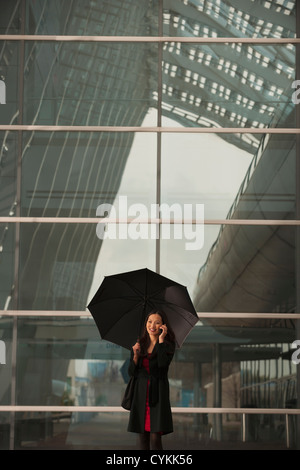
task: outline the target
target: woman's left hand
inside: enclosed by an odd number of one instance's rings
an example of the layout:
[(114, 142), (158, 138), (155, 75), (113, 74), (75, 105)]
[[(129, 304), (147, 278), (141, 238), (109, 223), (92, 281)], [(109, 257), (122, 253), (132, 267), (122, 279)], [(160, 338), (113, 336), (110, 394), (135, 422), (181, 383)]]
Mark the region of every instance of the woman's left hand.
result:
[(164, 339), (167, 334), (168, 330), (167, 332), (167, 327), (164, 323), (163, 325), (160, 326), (162, 327), (160, 327), (162, 331), (160, 335), (159, 336), (159, 341), (160, 343), (164, 342)]

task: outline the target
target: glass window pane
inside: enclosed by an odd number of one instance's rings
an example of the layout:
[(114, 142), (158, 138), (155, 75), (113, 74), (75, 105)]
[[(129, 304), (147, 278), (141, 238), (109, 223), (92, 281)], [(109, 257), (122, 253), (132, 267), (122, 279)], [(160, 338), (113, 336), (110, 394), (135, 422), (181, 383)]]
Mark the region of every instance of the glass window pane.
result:
[(19, 91), (19, 74), (20, 52), (20, 45), (18, 41), (0, 41), (0, 124), (19, 124), (21, 106)]
[[(13, 331), (13, 319), (8, 317), (4, 315), (0, 315), (0, 405), (2, 406), (11, 404), (12, 371), (13, 367), (12, 360), (12, 353), (13, 347), (12, 343)], [(0, 417), (0, 427), (2, 421)], [(0, 441), (0, 447), (1, 445), (1, 439)]]
[(16, 190), (17, 184), (17, 168), (18, 146), (18, 137), (16, 132), (2, 132), (0, 134), (0, 195), (1, 193), (0, 202), (0, 216), (8, 216), (15, 215)]
[[(104, 275), (147, 267), (153, 270), (155, 262), (155, 241), (150, 239), (134, 239), (131, 232), (137, 232), (139, 237), (139, 228), (125, 228), (125, 238), (119, 241), (118, 234), (119, 227), (117, 223), (116, 230), (117, 236), (103, 240), (96, 231), (98, 224), (71, 224), (67, 225), (62, 223), (54, 224), (27, 224), (22, 225), (20, 248), (20, 269), (19, 308), (26, 310), (85, 310), (88, 303), (89, 296), (94, 293)], [(110, 231), (110, 236), (115, 233)]]
[[(176, 413), (176, 407), (193, 407), (258, 408), (284, 408), (296, 398), (296, 388), (291, 388), (292, 381), (296, 382), (296, 357), (299, 353), (293, 345), (296, 335), (295, 325), (293, 321), (256, 319), (245, 323), (242, 328), (243, 319), (229, 320), (224, 318), (221, 323), (207, 319), (201, 319), (200, 313), (200, 320), (188, 336), (183, 347), (176, 352), (169, 370), (170, 394), (171, 405)], [(127, 370), (130, 353), (129, 351), (100, 339), (94, 320), (90, 317), (82, 318), (60, 318), (41, 316), (18, 320), (17, 379), (17, 389), (18, 405), (112, 406), (119, 406), (128, 380)], [(213, 384), (218, 373), (221, 379), (221, 393), (217, 403), (213, 391)], [(10, 384), (6, 378), (6, 385)], [(288, 393), (286, 389), (290, 385)]]
[[(127, 432), (128, 413), (85, 412), (80, 413), (74, 412), (36, 413), (32, 412), (30, 415), (22, 412), (16, 414), (15, 427), (16, 427), (15, 450), (49, 450), (53, 449), (58, 450), (103, 450), (114, 449), (125, 450), (136, 449), (137, 439), (135, 434)], [(101, 463), (106, 460), (102, 459)]]
[(164, 36), (224, 37), (249, 37), (253, 38), (260, 37), (295, 37), (296, 33), (296, 25), (295, 0), (287, 1), (276, 0), (260, 2), (259, 1), (245, 2), (237, 2), (233, 0), (221, 0), (206, 2), (199, 0), (186, 0), (183, 2), (171, 2), (168, 0), (163, 0), (164, 12)]
[[(16, 133), (0, 132), (0, 216), (8, 218), (16, 216), (17, 204), (16, 205), (17, 195), (17, 167), (18, 141)], [(0, 222), (0, 310), (5, 310), (9, 308), (15, 308), (16, 305), (14, 301), (16, 293), (14, 286), (16, 281), (14, 272), (15, 264), (15, 255), (18, 250), (15, 243), (16, 227), (14, 223), (4, 222)]]
[(33, 317), (18, 320), (18, 350), (17, 389), (18, 405), (48, 405), (83, 406), (120, 406), (128, 378), (125, 364), (123, 373), (121, 369), (129, 355), (129, 351), (101, 340), (95, 323), (91, 316), (76, 318), (41, 317)]
[[(284, 415), (258, 414), (247, 414), (245, 421), (245, 433), (246, 439), (243, 443), (243, 428), (242, 417), (238, 414), (228, 414), (220, 415), (212, 413), (202, 413), (198, 415), (190, 413), (173, 415), (174, 433), (163, 436), (164, 449), (182, 451), (174, 462), (191, 464), (197, 462), (197, 453), (185, 455), (184, 450), (261, 450), (272, 449), (281, 450), (286, 449), (286, 419)], [(110, 449), (119, 450), (135, 450), (139, 449), (137, 435), (126, 432), (128, 413), (75, 413), (33, 413), (29, 416), (19, 411), (16, 415), (15, 427), (16, 431), (15, 448), (31, 450), (106, 450)], [(295, 444), (295, 420), (292, 415), (289, 419), (290, 444)], [(216, 440), (216, 428), (219, 421), (223, 423), (222, 434), (222, 439)], [(160, 464), (159, 455), (153, 454), (151, 458), (152, 464)], [(114, 458), (105, 452), (103, 459)]]
[(118, 0), (111, 1), (107, 0), (96, 1), (92, 0), (75, 0), (71, 2), (67, 0), (52, 0), (40, 1), (30, 0), (26, 2), (26, 34), (70, 35), (111, 36), (150, 36), (152, 35), (157, 36), (158, 12), (158, 4), (157, 0), (150, 2), (143, 0), (130, 0), (125, 2)]
[(20, 20), (21, 12), (21, 6), (22, 6), (21, 2), (15, 1), (3, 2), (2, 0), (1, 4), (0, 27), (0, 35), (9, 34), (21, 34), (21, 26), (22, 24)]
[(205, 219), (251, 219), (270, 220), (295, 219), (296, 182), (295, 178), (296, 160), (296, 135), (290, 134), (189, 134), (162, 134), (162, 202), (170, 204), (179, 203), (183, 206), (184, 202), (194, 207), (198, 204), (204, 204)]
[[(187, 286), (193, 299), (195, 307), (198, 312), (245, 312), (249, 313), (280, 312), (296, 312), (296, 293), (295, 286), (296, 266), (295, 227), (291, 226), (255, 225), (232, 225), (214, 226), (204, 225), (204, 243), (202, 249), (187, 251), (185, 246), (186, 240), (165, 240), (161, 242), (161, 270), (168, 276)], [(229, 324), (238, 325), (251, 325), (254, 320), (242, 319), (223, 320), (218, 318), (209, 321), (217, 325)]]
[[(272, 449), (281, 450), (286, 449), (286, 417), (282, 415), (258, 414), (248, 414), (245, 418), (245, 427), (244, 429), (242, 415), (233, 413), (226, 413), (222, 414), (214, 413), (207, 413), (196, 414), (186, 413), (182, 415), (175, 415), (174, 426), (175, 430), (173, 435), (166, 435), (164, 439), (165, 449), (193, 449), (197, 452), (191, 455), (193, 463), (198, 450), (257, 450)], [(295, 444), (295, 417), (290, 417), (290, 425), (289, 430), (292, 434), (291, 439)], [(243, 441), (243, 433), (245, 436), (245, 441)]]
[(295, 46), (291, 44), (276, 44), (272, 45), (256, 44), (201, 44), (169, 42), (164, 44), (162, 71), (163, 77), (162, 94), (162, 107), (164, 114), (186, 127), (254, 127), (258, 128), (279, 127), (295, 127), (295, 105), (298, 100), (294, 82), (295, 78)]
[[(157, 64), (155, 60), (157, 48), (156, 44), (137, 43), (64, 42), (60, 43), (48, 42), (27, 42), (25, 50), (24, 103), (24, 124), (79, 125), (125, 126), (141, 126), (150, 108), (156, 106), (153, 96), (157, 89)], [(149, 68), (149, 60), (153, 67)]]
[[(217, 311), (234, 312), (296, 312), (296, 301), (295, 281), (296, 271), (295, 227), (290, 226), (276, 226), (226, 225), (221, 228), (217, 238), (211, 240), (211, 247), (205, 262), (199, 270), (194, 296), (196, 308), (201, 312)], [(250, 323), (240, 320), (239, 325)], [(220, 319), (215, 321), (219, 324), (222, 323)], [(234, 325), (235, 320), (231, 320)]]
[(0, 431), (1, 429), (0, 438), (0, 450), (8, 450), (10, 447), (10, 413), (2, 412), (0, 414)]
[(15, 258), (15, 236), (16, 232), (14, 224), (6, 223), (0, 223), (0, 257), (1, 261), (0, 266), (0, 277), (1, 281), (0, 286), (0, 309), (5, 310), (9, 308), (12, 309), (15, 307), (14, 302), (14, 297), (16, 293), (14, 289), (15, 277), (14, 278)]
[(104, 275), (140, 268), (147, 266), (153, 269), (155, 262), (155, 241), (150, 239), (134, 239), (133, 232), (139, 237), (140, 229), (132, 226), (127, 228), (123, 239), (118, 239), (120, 227), (117, 223), (115, 231), (110, 229), (108, 240), (100, 238), (97, 229), (97, 224), (67, 224), (60, 223), (51, 225), (46, 223), (38, 224), (28, 224), (22, 224), (20, 247), (20, 269), (19, 308), (26, 310), (85, 310), (88, 302), (88, 297), (92, 290), (96, 288)]
[[(128, 266), (155, 266), (155, 240), (148, 231), (151, 227), (145, 224), (151, 215), (151, 205), (155, 203), (156, 191), (156, 135), (151, 133), (60, 133), (52, 134), (44, 132), (31, 133), (25, 132), (23, 137), (21, 215), (32, 217), (84, 217), (95, 218), (95, 223), (45, 224), (21, 224), (20, 253), (20, 309), (85, 309), (87, 295), (96, 265), (97, 276), (128, 270)], [(7, 261), (0, 265), (2, 281), (2, 308), (14, 308), (11, 297), (14, 284), (14, 224), (1, 224), (0, 240), (2, 248), (1, 257)], [(12, 176), (9, 180), (9, 158), (17, 154), (14, 144), (17, 133), (11, 132), (6, 142), (8, 150), (5, 162), (8, 167), (2, 191), (3, 216), (16, 215), (14, 187), (16, 180), (11, 168)], [(109, 216), (118, 220), (113, 224), (96, 224), (97, 219)], [(67, 276), (74, 288), (58, 287)], [(117, 222), (133, 218), (133, 223), (125, 226)], [(40, 281), (43, 285), (42, 290), (36, 288)], [(61, 290), (53, 294), (52, 288)]]
[[(22, 216), (57, 217), (96, 217), (98, 205), (107, 204), (116, 205), (115, 210), (119, 213), (116, 198), (120, 196), (126, 197), (128, 205), (141, 202), (148, 206), (155, 201), (156, 155), (156, 135), (148, 133), (115, 132), (93, 133), (88, 132), (54, 133), (39, 132), (33, 133), (25, 132), (23, 140), (22, 179)], [(128, 216), (123, 214), (121, 218)]]

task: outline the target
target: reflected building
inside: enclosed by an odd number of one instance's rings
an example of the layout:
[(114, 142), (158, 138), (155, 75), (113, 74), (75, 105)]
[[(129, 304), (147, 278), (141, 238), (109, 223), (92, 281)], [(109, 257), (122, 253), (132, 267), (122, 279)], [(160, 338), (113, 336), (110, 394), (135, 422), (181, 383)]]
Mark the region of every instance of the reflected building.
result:
[[(82, 223), (79, 219), (96, 217), (96, 209), (103, 202), (113, 204), (137, 133), (149, 132), (145, 122), (150, 122), (155, 141), (153, 141), (153, 166), (156, 166), (153, 188), (160, 185), (161, 134), (167, 117), (185, 129), (231, 128), (234, 130), (219, 134), (223, 141), (251, 155), (251, 164), (227, 216), (227, 220), (258, 220), (257, 225), (223, 223), (203, 265), (199, 261), (199, 275), (195, 281), (194, 302), (201, 319), (201, 312), (252, 313), (282, 312), (282, 320), (234, 318), (203, 320), (202, 328), (196, 327), (180, 352), (172, 371), (173, 391), (179, 391), (181, 402), (174, 395), (174, 404), (182, 404), (184, 396), (193, 396), (194, 406), (199, 406), (214, 377), (215, 344), (223, 344), (224, 380), (234, 374), (248, 374), (250, 379), (240, 379), (246, 390), (253, 378), (255, 361), (275, 361), (276, 368), (296, 336), (295, 322), (284, 319), (284, 313), (297, 312), (296, 228), (293, 225), (269, 225), (268, 220), (297, 220), (297, 140), (294, 131), (298, 124), (297, 108), (293, 101), (297, 45), (292, 42), (298, 36), (295, 2), (286, 0), (237, 2), (233, 0), (1, 1), (1, 35), (28, 35), (20, 40), (2, 38), (0, 43), (0, 79), (6, 83), (6, 104), (0, 107), (1, 134), (0, 173), (0, 216), (38, 218), (38, 222), (0, 224), (0, 310), (54, 311), (52, 318), (1, 318), (2, 330), (11, 355), (15, 346), (12, 332), (18, 336), (17, 371), (12, 383), (6, 379), (0, 394), (3, 404), (44, 405), (61, 403), (53, 395), (53, 385), (72, 381), (72, 387), (79, 386), (78, 361), (109, 361), (111, 359), (123, 363), (127, 356), (122, 350), (114, 356), (98, 350), (97, 334), (90, 319), (61, 319), (55, 312), (84, 311), (102, 242), (96, 237), (95, 225)], [(296, 398), (296, 387), (291, 392), (275, 389), (280, 396), (272, 408), (282, 407), (287, 400)], [(282, 373), (270, 379), (289, 377), (296, 383), (295, 367), (285, 362)], [(40, 218), (78, 218), (78, 223), (43, 223)], [(78, 404), (105, 403), (93, 398), (86, 400), (83, 385)], [(143, 196), (148, 204), (161, 202), (155, 192)], [(44, 130), (24, 128), (14, 130), (11, 125), (51, 126)], [(241, 407), (253, 399), (246, 393), (237, 400)], [(290, 129), (291, 133), (266, 133), (268, 129)], [(17, 448), (20, 445), (17, 422), (14, 436)], [(112, 375), (108, 374), (107, 390), (113, 390)], [(95, 381), (95, 373), (88, 375), (84, 384)], [(188, 364), (189, 376), (182, 371), (182, 361)], [(208, 38), (206, 44), (192, 40), (197, 38)], [(255, 42), (256, 39), (273, 39), (273, 42)], [(122, 382), (119, 375), (117, 382), (121, 394)], [(88, 369), (100, 370), (94, 362)], [(144, 257), (155, 266), (155, 258)], [(202, 189), (193, 195), (196, 201)], [(249, 127), (255, 132), (243, 133)], [(153, 38), (165, 37), (165, 42)], [(185, 263), (185, 253), (179, 262)], [(77, 41), (66, 37), (78, 36)]]

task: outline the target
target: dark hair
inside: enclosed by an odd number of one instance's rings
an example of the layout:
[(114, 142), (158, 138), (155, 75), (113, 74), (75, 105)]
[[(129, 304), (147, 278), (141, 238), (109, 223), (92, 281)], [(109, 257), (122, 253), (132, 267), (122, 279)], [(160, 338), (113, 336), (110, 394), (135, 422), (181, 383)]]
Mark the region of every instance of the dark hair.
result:
[(166, 336), (164, 340), (166, 342), (175, 344), (175, 336), (173, 331), (169, 324), (168, 320), (166, 316), (163, 311), (157, 310), (153, 310), (146, 316), (144, 324), (143, 332), (139, 340), (139, 341), (141, 348), (141, 356), (143, 356), (147, 355), (147, 350), (150, 344), (150, 338), (147, 329), (147, 325), (148, 319), (151, 315), (156, 314), (160, 315), (162, 319), (163, 325), (164, 323), (167, 327), (168, 331)]

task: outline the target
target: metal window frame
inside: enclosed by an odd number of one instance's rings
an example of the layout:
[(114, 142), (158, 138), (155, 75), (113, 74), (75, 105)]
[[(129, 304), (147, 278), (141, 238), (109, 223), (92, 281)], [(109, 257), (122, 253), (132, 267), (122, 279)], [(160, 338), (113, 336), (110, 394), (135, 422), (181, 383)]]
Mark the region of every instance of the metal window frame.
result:
[(173, 36), (115, 36), (79, 35), (49, 35), (5, 34), (0, 35), (0, 40), (15, 41), (40, 41), (73, 42), (136, 42), (159, 43), (173, 42), (178, 43), (212, 44), (213, 43), (230, 44), (234, 43), (241, 44), (294, 44), (300, 43), (300, 38), (296, 37), (292, 38), (271, 38), (223, 37), (195, 37)]

